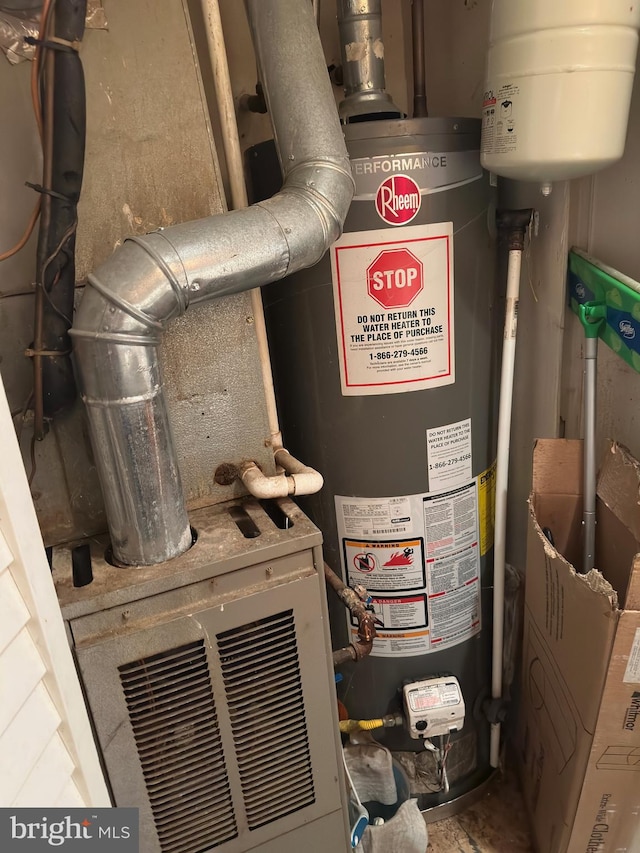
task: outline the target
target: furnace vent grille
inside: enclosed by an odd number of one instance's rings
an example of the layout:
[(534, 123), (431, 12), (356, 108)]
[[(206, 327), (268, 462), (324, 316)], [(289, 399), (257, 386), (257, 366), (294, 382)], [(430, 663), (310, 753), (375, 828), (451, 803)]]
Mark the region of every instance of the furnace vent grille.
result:
[(312, 804), (315, 800), (293, 611), (289, 610), (219, 634), (217, 639), (248, 823), (251, 830), (272, 822)]
[(203, 641), (198, 641), (121, 666), (119, 671), (147, 790), (162, 851), (166, 853), (199, 853), (236, 837), (237, 831), (209, 672), (208, 661)]

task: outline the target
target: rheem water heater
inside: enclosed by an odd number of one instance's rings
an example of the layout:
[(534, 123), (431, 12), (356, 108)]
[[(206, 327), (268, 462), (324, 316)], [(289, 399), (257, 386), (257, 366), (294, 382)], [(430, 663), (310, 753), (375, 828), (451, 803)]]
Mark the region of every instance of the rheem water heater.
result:
[[(379, 623), (371, 656), (346, 670), (340, 693), (352, 718), (377, 718), (411, 704), (412, 726), (376, 732), (410, 770), (423, 808), (443, 804), (475, 788), (489, 773), (489, 725), (481, 710), (490, 682), (492, 510), (495, 379), (494, 246), (487, 223), (493, 216), (489, 180), (479, 164), (480, 121), (467, 119), (366, 120), (344, 127), (357, 189), (342, 237), (318, 265), (266, 290), (266, 306), (282, 423), (288, 446), (325, 475), (325, 489), (299, 501), (323, 531), (325, 560), (347, 580), (366, 585)], [(424, 747), (432, 725), (438, 734), (449, 730), (448, 786), (437, 782), (433, 757)], [(340, 610), (331, 614), (334, 645), (344, 645), (357, 631)], [(443, 727), (431, 710), (454, 700), (464, 719)], [(265, 174), (255, 149), (253, 174)], [(416, 690), (402, 691), (416, 681)]]

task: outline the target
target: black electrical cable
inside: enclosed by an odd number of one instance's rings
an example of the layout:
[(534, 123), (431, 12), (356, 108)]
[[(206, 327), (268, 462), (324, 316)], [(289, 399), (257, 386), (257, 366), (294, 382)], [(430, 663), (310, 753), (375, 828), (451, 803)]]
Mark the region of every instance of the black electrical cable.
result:
[(38, 250), (39, 272), (36, 283), (42, 294), (42, 326), (41, 349), (35, 360), (41, 362), (44, 417), (50, 418), (69, 407), (76, 399), (76, 389), (70, 355), (71, 345), (68, 333), (72, 322), (75, 285), (75, 249), (77, 218), (77, 207), (82, 185), (85, 147), (86, 113), (84, 74), (76, 46), (83, 39), (87, 0), (55, 0), (53, 36), (58, 41), (49, 46), (45, 39), (45, 51), (52, 50), (54, 55), (53, 128), (50, 184), (42, 189), (43, 203), (48, 205), (49, 215), (40, 236)]

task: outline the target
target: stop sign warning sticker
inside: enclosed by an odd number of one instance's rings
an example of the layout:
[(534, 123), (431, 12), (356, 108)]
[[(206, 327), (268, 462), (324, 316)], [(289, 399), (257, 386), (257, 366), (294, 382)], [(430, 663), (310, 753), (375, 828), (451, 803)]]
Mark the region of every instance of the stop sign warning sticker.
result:
[(455, 381), (454, 360), (453, 287), (453, 225), (448, 222), (344, 234), (332, 247), (332, 272), (342, 393), (349, 396), (395, 393), (451, 384)]
[(424, 288), (423, 263), (406, 248), (382, 250), (375, 260), (367, 269), (367, 287), (369, 295), (374, 299), (384, 308), (397, 308), (408, 307)]

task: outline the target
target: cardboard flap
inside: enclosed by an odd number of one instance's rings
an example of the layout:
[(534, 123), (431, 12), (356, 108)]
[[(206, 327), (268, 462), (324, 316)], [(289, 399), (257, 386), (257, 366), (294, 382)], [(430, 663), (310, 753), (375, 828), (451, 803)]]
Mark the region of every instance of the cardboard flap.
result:
[(599, 473), (597, 493), (601, 500), (609, 507), (632, 534), (636, 541), (640, 541), (640, 465), (621, 444), (612, 443), (609, 451), (606, 455)]
[[(581, 721), (581, 728), (593, 733), (612, 640), (617, 620), (617, 594), (601, 573), (594, 570), (586, 575), (580, 575), (548, 541), (542, 532), (539, 522), (532, 509), (528, 534), (528, 555), (526, 581), (526, 607), (530, 613), (528, 618), (539, 637), (539, 645), (544, 646), (548, 662), (544, 669), (560, 672), (565, 692), (570, 696), (576, 719)], [(580, 664), (585, 661), (590, 661), (587, 669)], [(589, 631), (583, 631), (583, 625), (589, 625)]]
[(640, 554), (637, 554), (634, 559), (625, 604), (625, 609), (631, 611), (640, 611)]
[(533, 456), (533, 492), (539, 494), (572, 495), (581, 495), (583, 491), (583, 442), (578, 440), (554, 439), (539, 439), (535, 444)]

